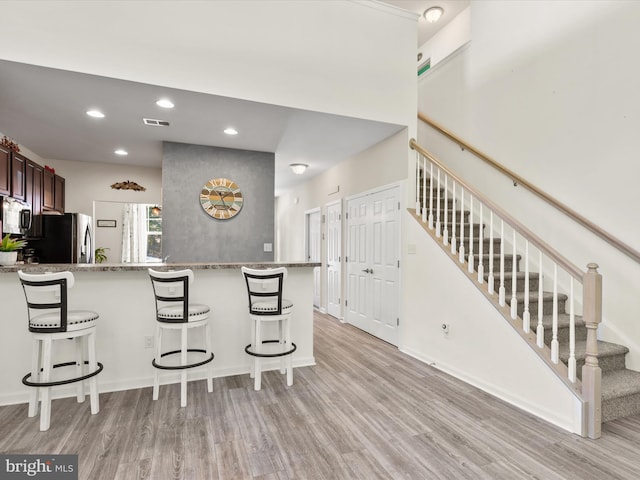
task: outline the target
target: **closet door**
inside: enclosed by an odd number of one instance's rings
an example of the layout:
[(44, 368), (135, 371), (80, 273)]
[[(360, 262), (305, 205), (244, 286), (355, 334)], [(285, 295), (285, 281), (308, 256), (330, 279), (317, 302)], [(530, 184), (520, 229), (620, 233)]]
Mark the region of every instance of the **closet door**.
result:
[(347, 304), (347, 321), (355, 326), (392, 344), (397, 344), (399, 317), (399, 283), (400, 233), (400, 187), (384, 189), (349, 200), (347, 209), (348, 213), (347, 224), (348, 243), (347, 266), (348, 283)]

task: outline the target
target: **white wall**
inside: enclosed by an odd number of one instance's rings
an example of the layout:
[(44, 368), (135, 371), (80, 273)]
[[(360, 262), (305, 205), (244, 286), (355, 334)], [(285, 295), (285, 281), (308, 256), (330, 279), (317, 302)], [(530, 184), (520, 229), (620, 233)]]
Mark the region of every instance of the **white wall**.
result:
[[(640, 128), (640, 97), (636, 94), (640, 79), (640, 67), (636, 59), (639, 39), (640, 3), (620, 1), (533, 1), (505, 2), (489, 0), (472, 4), (472, 42), (458, 53), (423, 76), (419, 83), (419, 109), (481, 150), (633, 247), (640, 250), (640, 224), (636, 221), (640, 192), (636, 185), (640, 174), (635, 138)], [(604, 283), (604, 324), (600, 331), (601, 338), (626, 344), (633, 350), (627, 357), (627, 365), (640, 371), (640, 298), (637, 294), (640, 266), (562, 215), (545, 207), (543, 203), (521, 188), (515, 188), (510, 180), (481, 165), (479, 161), (424, 126), (420, 126), (419, 141), (462, 176), (517, 216), (549, 243), (583, 269), (589, 261), (599, 263)]]
[(48, 1), (0, 1), (0, 17), (12, 20), (4, 25), (0, 53), (2, 59), (274, 104), (407, 125), (407, 111), (416, 110), (415, 74), (416, 16), (372, 2), (310, 0), (306, 1), (262, 0), (174, 1), (151, 2), (136, 0), (117, 2), (102, 0), (80, 2), (64, 0)]
[[(65, 178), (65, 211), (84, 213), (93, 216), (93, 201), (95, 200), (131, 203), (140, 203), (161, 204), (162, 196), (162, 172), (160, 168), (143, 167), (86, 162), (79, 162), (63, 160), (42, 160), (45, 164), (55, 168), (56, 173)], [(133, 181), (146, 188), (146, 191), (121, 190), (112, 189), (110, 185), (128, 180)]]
[[(409, 214), (405, 213), (406, 243), (416, 246), (416, 253), (406, 256), (405, 275), (417, 281), (405, 282), (404, 297), (406, 308), (401, 325), (400, 349), (404, 352), (572, 432), (580, 433), (580, 402), (506, 321), (461, 270), (456, 268), (451, 259)], [(444, 334), (441, 327), (443, 323), (449, 324), (449, 334)]]

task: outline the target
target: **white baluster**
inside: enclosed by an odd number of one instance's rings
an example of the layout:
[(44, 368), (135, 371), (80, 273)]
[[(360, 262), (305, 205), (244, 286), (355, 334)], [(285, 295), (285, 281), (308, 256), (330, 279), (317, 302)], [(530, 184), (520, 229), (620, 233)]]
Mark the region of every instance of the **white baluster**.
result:
[(425, 223), (427, 222), (427, 211), (426, 204), (427, 200), (426, 185), (427, 174), (426, 163), (426, 158), (423, 157), (423, 182), (422, 189), (423, 187), (422, 204), (422, 222)]
[(512, 249), (512, 280), (511, 284), (512, 292), (510, 308), (511, 306), (511, 318), (514, 319), (517, 317), (517, 306), (518, 304), (516, 295), (517, 291), (517, 265), (516, 242), (516, 232), (513, 228), (512, 241), (513, 242)]
[(484, 276), (483, 253), (483, 205), (484, 204), (480, 203), (479, 215), (480, 219), (479, 224), (479, 237), (478, 260), (478, 281), (481, 285), (484, 281)]
[(440, 194), (441, 190), (440, 177), (440, 168), (438, 168), (437, 174), (437, 178), (436, 201), (437, 199), (436, 206), (436, 237), (440, 238), (441, 234), (441, 230), (440, 209)]
[(529, 241), (525, 239), (525, 263), (524, 296), (523, 326), (523, 330), (526, 334), (530, 332), (530, 322), (529, 299), (529, 290), (530, 286), (529, 271)]
[(558, 329), (558, 297), (557, 274), (557, 265), (554, 261), (553, 293), (553, 315), (552, 330), (551, 353), (551, 358), (554, 363), (558, 363), (559, 359), (559, 354)]
[(459, 263), (464, 263), (465, 250), (464, 241), (464, 189), (461, 185), (460, 204), (461, 204), (460, 225), (460, 238), (459, 259)]
[(444, 246), (449, 244), (448, 229), (448, 208), (447, 199), (448, 177), (445, 172), (444, 183), (444, 221), (443, 242)]
[(433, 165), (431, 162), (430, 166), (430, 170), (429, 193), (429, 211), (428, 215), (429, 223), (429, 229), (433, 230), (434, 226), (433, 209)]
[(493, 212), (494, 211), (490, 210), (489, 225), (490, 223), (489, 249), (489, 258), (488, 256), (489, 264), (488, 287), (488, 291), (490, 294), (494, 294), (495, 288), (494, 281), (495, 283), (494, 272), (494, 263), (493, 259), (494, 253), (494, 244), (493, 221)]
[(500, 254), (500, 273), (499, 296), (499, 306), (505, 306), (505, 297), (504, 274), (504, 228), (504, 222), (502, 218), (501, 221)]
[(543, 275), (542, 270), (543, 266), (542, 261), (542, 253), (540, 250), (539, 255), (539, 273), (538, 300), (537, 304), (538, 306), (538, 321), (536, 333), (537, 335), (537, 344), (539, 348), (544, 348), (544, 336), (543, 313)]
[(416, 158), (416, 198), (416, 205), (415, 207), (416, 211), (416, 215), (420, 215), (421, 211), (420, 192), (420, 169), (419, 158), (419, 154), (416, 150), (415, 154)]
[(469, 218), (470, 222), (469, 231), (469, 236), (470, 240), (469, 243), (468, 266), (468, 272), (471, 273), (474, 271), (474, 253), (473, 242), (474, 238), (473, 231), (474, 233), (473, 224), (473, 196), (470, 192), (470, 213)]
[(575, 346), (575, 326), (574, 303), (574, 278), (570, 276), (570, 294), (569, 303), (570, 317), (569, 340), (569, 349), (568, 372), (569, 380), (575, 384), (576, 378), (576, 369)]
[(455, 179), (452, 183), (452, 225), (451, 248), (451, 252), (454, 256), (456, 253), (457, 246), (456, 231), (456, 188)]

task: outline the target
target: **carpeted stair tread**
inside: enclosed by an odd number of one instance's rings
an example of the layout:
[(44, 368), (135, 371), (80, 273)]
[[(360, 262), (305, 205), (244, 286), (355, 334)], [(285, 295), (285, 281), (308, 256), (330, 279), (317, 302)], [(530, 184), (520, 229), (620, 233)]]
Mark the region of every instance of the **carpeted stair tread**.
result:
[[(538, 302), (539, 294), (535, 292), (529, 292), (529, 302), (530, 308), (532, 304), (533, 304)], [(543, 302), (551, 302), (553, 299), (553, 292), (543, 292)], [(523, 305), (525, 295), (524, 292), (516, 292), (516, 299), (519, 305)], [(558, 292), (558, 304), (565, 301), (569, 298), (566, 294)], [(511, 297), (507, 296), (505, 299), (508, 304), (512, 303), (511, 302)]]
[[(570, 315), (565, 313), (558, 313), (558, 329), (566, 328), (570, 328)], [(543, 315), (542, 319), (542, 323), (545, 330), (552, 329), (553, 321), (553, 314), (549, 315)], [(585, 328), (584, 323), (582, 316), (575, 315), (575, 325), (576, 329), (581, 328)], [(535, 318), (535, 323), (533, 317), (531, 320), (531, 325), (533, 329), (537, 324), (537, 315)]]
[(625, 369), (608, 372), (603, 372), (601, 383), (602, 397), (603, 401), (634, 394), (640, 393), (640, 372)]
[[(599, 359), (612, 356), (621, 355), (625, 355), (630, 351), (627, 347), (622, 345), (598, 340), (597, 343)], [(586, 341), (576, 341), (575, 350), (575, 356), (577, 361), (584, 360), (586, 353)], [(569, 344), (559, 345), (559, 357), (565, 364), (568, 360), (569, 356)]]

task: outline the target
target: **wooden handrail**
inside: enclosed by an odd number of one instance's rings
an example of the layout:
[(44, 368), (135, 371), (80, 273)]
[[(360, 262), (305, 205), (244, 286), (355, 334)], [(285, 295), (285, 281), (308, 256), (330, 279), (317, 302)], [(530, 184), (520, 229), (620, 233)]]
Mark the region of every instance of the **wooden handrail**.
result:
[(418, 118), (466, 150), (470, 152), (497, 170), (513, 180), (517, 184), (522, 186), (571, 218), (576, 222), (591, 231), (628, 256), (640, 264), (640, 252), (612, 235), (577, 212), (548, 194), (529, 182), (525, 179), (502, 165), (481, 151), (472, 146), (456, 135), (425, 115), (419, 112)]

